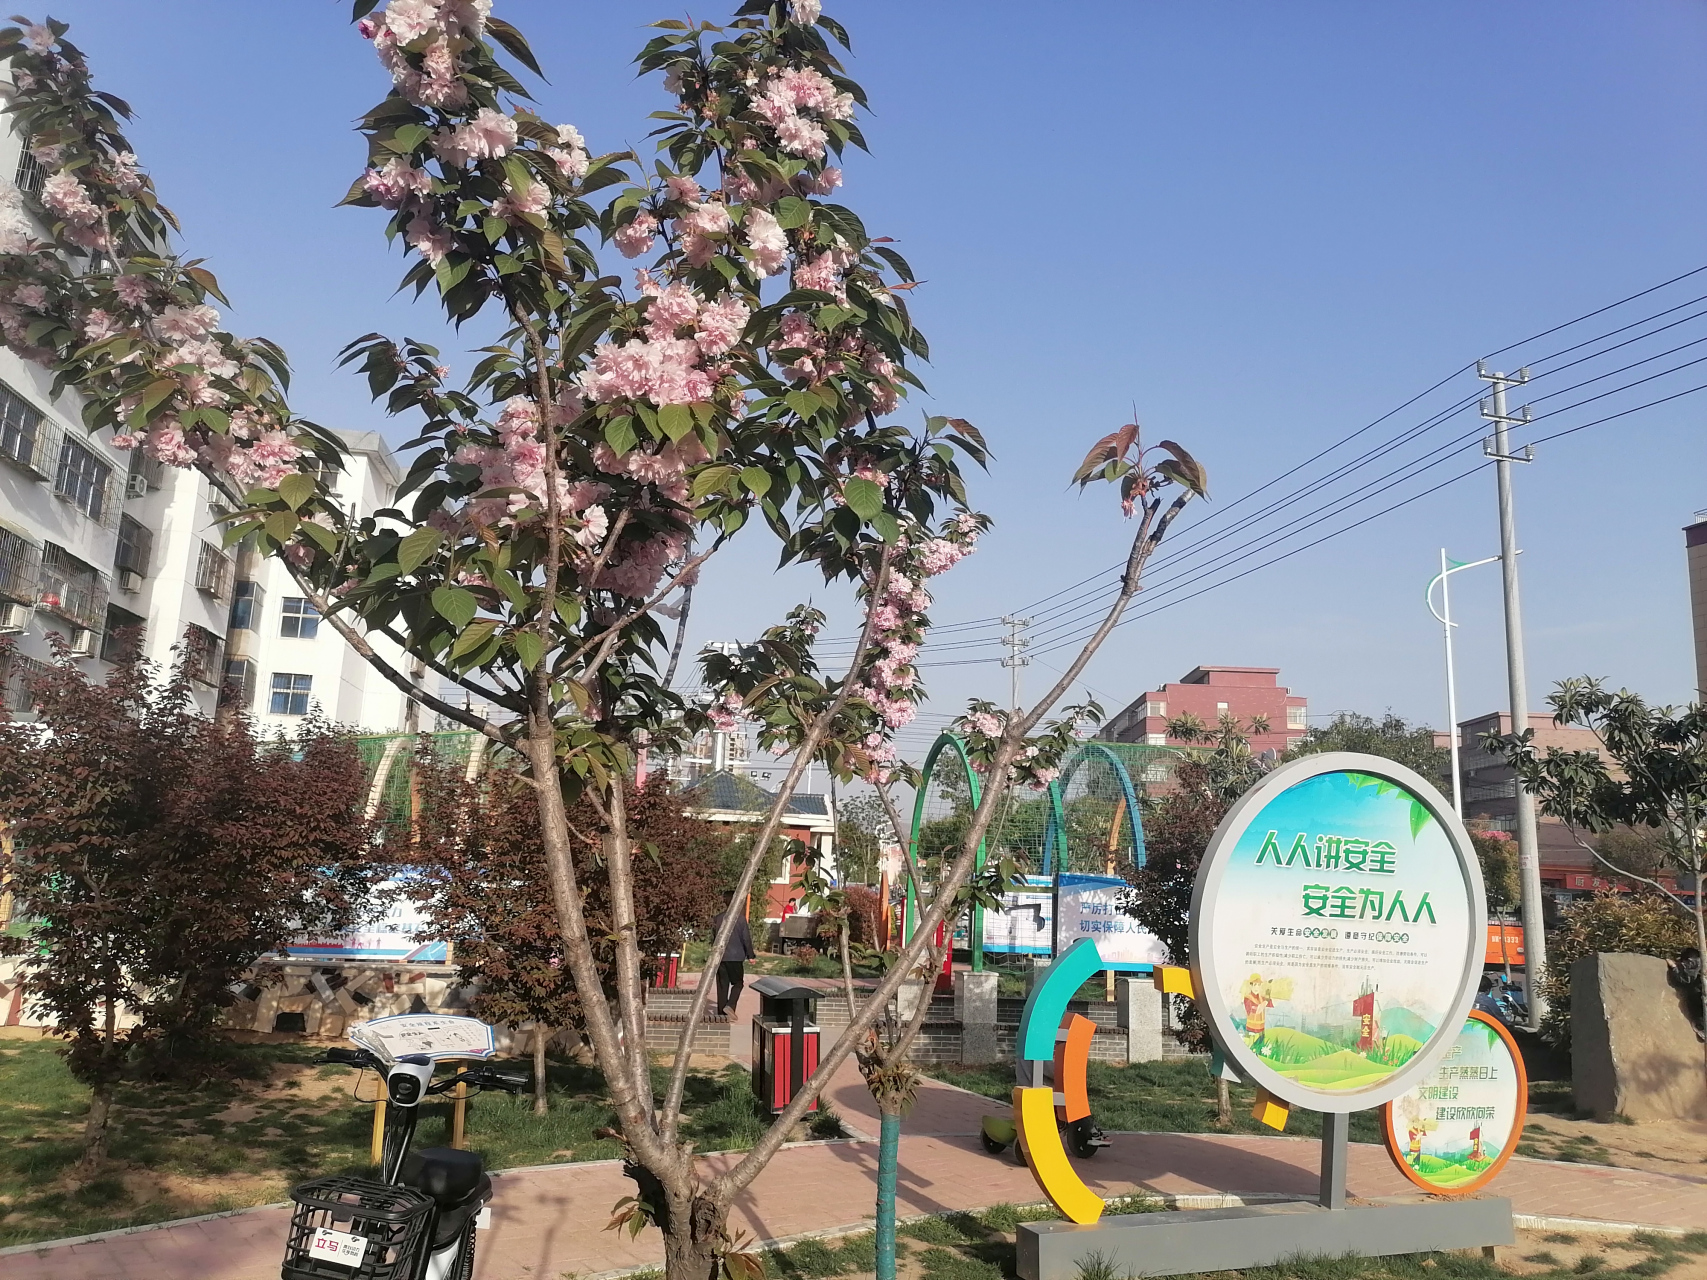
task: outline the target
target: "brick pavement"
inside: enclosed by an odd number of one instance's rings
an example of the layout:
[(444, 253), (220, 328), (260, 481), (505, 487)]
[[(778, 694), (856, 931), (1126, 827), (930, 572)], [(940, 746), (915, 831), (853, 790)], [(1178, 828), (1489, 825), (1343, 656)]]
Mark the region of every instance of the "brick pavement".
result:
[[(613, 1203), (632, 1190), (615, 1161), (516, 1170), (497, 1176), (493, 1229), (480, 1234), (477, 1280), (547, 1280), (659, 1263), (662, 1249), (655, 1231), (635, 1241), (603, 1229)], [(276, 1280), (287, 1218), (283, 1209), (263, 1209), (50, 1249), (0, 1255), (0, 1275), (17, 1280)], [(1079, 1166), (1090, 1185), (1108, 1197), (1141, 1188), (1165, 1194), (1249, 1193), (1311, 1196), (1316, 1187), (1319, 1146), (1314, 1140), (1281, 1137), (1146, 1134), (1116, 1135), (1114, 1145)], [(905, 1216), (1041, 1199), (1030, 1174), (1007, 1157), (991, 1157), (977, 1143), (977, 1124), (990, 1102), (936, 1082), (926, 1082), (903, 1137), (898, 1209)], [(876, 1147), (868, 1140), (793, 1145), (780, 1152), (733, 1208), (732, 1225), (758, 1239), (783, 1238), (834, 1227), (856, 1226), (870, 1217), (875, 1198)], [(1698, 1228), (1707, 1220), (1707, 1180), (1622, 1169), (1513, 1159), (1495, 1186), (1522, 1213)], [(1412, 1191), (1379, 1147), (1352, 1146), (1347, 1189), (1360, 1198)], [(845, 1065), (828, 1091), (839, 1114), (856, 1130), (876, 1132), (875, 1114), (858, 1072)], [(706, 1156), (708, 1174), (729, 1167), (739, 1155)], [(751, 993), (743, 999), (742, 1021), (750, 1016)]]

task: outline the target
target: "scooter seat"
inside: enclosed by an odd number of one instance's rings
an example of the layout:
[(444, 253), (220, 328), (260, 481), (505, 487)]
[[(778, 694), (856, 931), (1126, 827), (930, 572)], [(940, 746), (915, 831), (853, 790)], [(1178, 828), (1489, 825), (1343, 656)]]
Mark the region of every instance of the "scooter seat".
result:
[(411, 1152), (405, 1159), (402, 1170), (402, 1181), (433, 1198), (443, 1210), (463, 1203), (479, 1186), (483, 1177), (482, 1159), (473, 1152), (441, 1147), (430, 1147)]

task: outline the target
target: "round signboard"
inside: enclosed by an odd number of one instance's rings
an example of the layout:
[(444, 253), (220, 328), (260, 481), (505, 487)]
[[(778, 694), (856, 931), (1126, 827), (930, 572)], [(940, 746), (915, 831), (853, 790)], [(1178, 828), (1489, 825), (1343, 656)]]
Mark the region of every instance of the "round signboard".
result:
[(1479, 867), (1466, 831), (1445, 800), (1418, 774), (1389, 760), (1357, 753), (1325, 753), (1278, 767), (1236, 802), (1213, 836), (1198, 873), (1191, 909), (1191, 957), (1205, 1017), (1221, 1050), (1243, 1074), (1280, 1100), (1316, 1111), (1346, 1112), (1378, 1106), (1417, 1084), (1450, 1048), (1473, 1001), (1485, 940), (1485, 909)]
[(1428, 1192), (1466, 1195), (1483, 1187), (1497, 1175), (1514, 1151), (1526, 1117), (1527, 1078), (1519, 1048), (1508, 1030), (1495, 1018), (1478, 1010), (1470, 1012), (1451, 1048), (1427, 1079), (1388, 1103), (1383, 1110), (1383, 1137), (1389, 1153), (1404, 1176)]

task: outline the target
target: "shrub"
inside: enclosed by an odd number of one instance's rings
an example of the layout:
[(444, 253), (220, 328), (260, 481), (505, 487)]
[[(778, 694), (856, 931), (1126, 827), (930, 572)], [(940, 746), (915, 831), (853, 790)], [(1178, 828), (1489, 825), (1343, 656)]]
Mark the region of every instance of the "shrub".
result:
[(875, 947), (878, 941), (883, 905), (877, 891), (863, 886), (848, 886), (845, 891), (849, 908), (850, 942)]
[(1562, 926), (1549, 940), (1548, 967), (1541, 987), (1549, 1005), (1541, 1027), (1543, 1038), (1560, 1047), (1570, 1046), (1570, 967), (1574, 961), (1601, 952), (1646, 954), (1670, 959), (1695, 942), (1692, 924), (1669, 902), (1654, 892), (1626, 894), (1607, 892), (1564, 909)]

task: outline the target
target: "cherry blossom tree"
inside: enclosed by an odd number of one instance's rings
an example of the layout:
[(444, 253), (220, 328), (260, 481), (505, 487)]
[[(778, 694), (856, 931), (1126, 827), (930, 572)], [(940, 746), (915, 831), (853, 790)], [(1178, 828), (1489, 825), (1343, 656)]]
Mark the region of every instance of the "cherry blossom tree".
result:
[[(15, 191), (0, 201), (0, 335), (81, 396), (86, 426), (173, 465), (200, 467), (229, 503), (229, 536), (281, 557), (332, 628), (406, 695), (519, 755), (537, 799), (540, 844), (567, 968), (641, 1189), (629, 1211), (662, 1229), (671, 1280), (704, 1280), (731, 1250), (726, 1213), (926, 954), (934, 930), (970, 892), (975, 852), (1011, 772), (1025, 767), (1031, 736), (1126, 610), (1146, 562), (1188, 500), (1205, 492), (1202, 468), (1171, 441), (1145, 452), (1132, 425), (1100, 441), (1075, 478), (1114, 480), (1139, 524), (1110, 612), (1054, 690), (989, 736), (986, 792), (913, 937), (806, 1086), (741, 1162), (711, 1178), (678, 1133), (687, 1059), (711, 984), (693, 1007), (662, 1098), (642, 1056), (645, 962), (635, 901), (641, 876), (626, 784), (640, 745), (662, 753), (721, 714), (746, 714), (794, 755), (730, 897), (743, 900), (809, 762), (882, 781), (895, 764), (892, 733), (912, 716), (929, 596), (922, 583), (964, 555), (988, 522), (970, 508), (960, 466), (988, 461), (982, 436), (965, 420), (936, 415), (911, 428), (894, 419), (929, 348), (908, 314), (911, 266), (836, 196), (865, 95), (837, 59), (847, 33), (812, 0), (743, 2), (729, 25), (662, 21), (638, 61), (668, 92), (655, 157), (594, 153), (575, 126), (542, 119), (519, 75), (540, 71), (525, 38), (478, 0), (357, 0), (355, 16), (393, 86), (360, 123), (368, 158), (345, 203), (385, 210), (387, 235), (406, 253), (405, 286), (435, 296), (452, 322), (495, 322), (499, 332), (458, 380), (433, 346), (370, 333), (344, 353), (389, 412), (416, 420), (412, 463), (391, 507), (359, 519), (340, 508), (323, 475), (342, 448), (336, 437), (291, 412), (284, 353), (223, 329), (215, 277), (171, 251), (172, 222), (121, 132), (127, 105), (94, 89), (85, 60), (56, 21), (0, 32), (19, 92), (10, 109), (47, 176), (38, 211)], [(752, 522), (779, 540), (783, 558), (850, 585), (862, 608), (856, 652), (840, 676), (821, 672), (812, 647), (821, 615), (801, 609), (730, 660), (704, 662), (722, 710), (691, 708), (658, 676), (668, 649), (655, 611)], [(568, 811), (583, 803), (594, 813), (610, 907), (595, 939)], [(372, 635), (392, 640), (453, 694), (434, 693), (375, 651)], [(600, 268), (605, 245), (639, 264), (630, 285)], [(731, 911), (711, 944), (707, 973), (720, 961), (736, 917)]]

